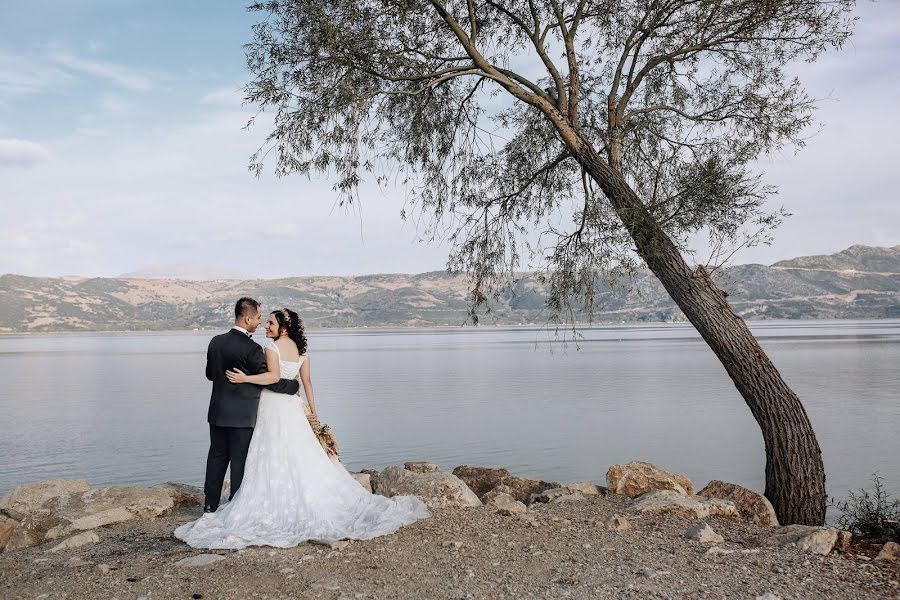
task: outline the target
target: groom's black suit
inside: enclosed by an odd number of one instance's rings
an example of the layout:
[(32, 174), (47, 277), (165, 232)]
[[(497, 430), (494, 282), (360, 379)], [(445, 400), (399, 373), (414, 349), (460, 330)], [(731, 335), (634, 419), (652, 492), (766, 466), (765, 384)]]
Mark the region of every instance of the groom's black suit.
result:
[[(249, 446), (255, 424), (262, 386), (251, 384), (234, 384), (229, 382), (225, 374), (227, 370), (239, 369), (250, 376), (268, 371), (263, 349), (246, 334), (234, 328), (228, 332), (214, 337), (210, 342), (207, 355), (206, 376), (213, 384), (208, 415), (210, 427), (210, 448), (208, 456), (205, 485), (205, 506), (218, 507), (226, 470), (231, 462), (231, 496), (237, 491), (241, 484)], [(266, 387), (277, 393), (296, 394), (300, 384), (295, 380), (282, 380)]]

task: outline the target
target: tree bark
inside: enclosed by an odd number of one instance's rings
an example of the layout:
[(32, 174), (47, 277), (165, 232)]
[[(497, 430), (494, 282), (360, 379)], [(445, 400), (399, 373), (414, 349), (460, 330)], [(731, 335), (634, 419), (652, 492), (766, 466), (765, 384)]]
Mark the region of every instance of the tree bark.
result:
[(722, 363), (761, 428), (766, 452), (766, 496), (771, 502), (781, 524), (824, 524), (826, 503), (825, 474), (820, 448), (806, 412), (798, 396), (791, 390), (741, 318), (728, 304), (722, 291), (718, 289), (702, 267), (692, 270), (686, 263), (675, 245), (630, 187), (620, 173), (603, 160), (590, 144), (570, 128), (565, 127), (559, 132), (578, 161), (604, 192), (635, 242), (637, 252)]

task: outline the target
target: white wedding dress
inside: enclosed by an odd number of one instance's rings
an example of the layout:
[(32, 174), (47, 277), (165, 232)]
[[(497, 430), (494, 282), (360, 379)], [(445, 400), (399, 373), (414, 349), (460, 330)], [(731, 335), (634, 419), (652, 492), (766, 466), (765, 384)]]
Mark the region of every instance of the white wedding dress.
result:
[[(198, 520), (184, 524), (175, 530), (175, 536), (195, 548), (236, 549), (254, 545), (291, 547), (307, 540), (369, 539), (391, 533), (403, 526), (431, 515), (424, 503), (415, 496), (397, 496), (389, 498), (369, 493), (337, 462), (333, 462), (322, 448), (309, 423), (300, 397), (263, 390), (260, 399), (256, 424), (249, 449), (243, 482), (231, 501), (224, 504), (214, 513), (206, 513)], [(296, 378), (305, 357), (298, 362), (281, 361), (281, 377)]]

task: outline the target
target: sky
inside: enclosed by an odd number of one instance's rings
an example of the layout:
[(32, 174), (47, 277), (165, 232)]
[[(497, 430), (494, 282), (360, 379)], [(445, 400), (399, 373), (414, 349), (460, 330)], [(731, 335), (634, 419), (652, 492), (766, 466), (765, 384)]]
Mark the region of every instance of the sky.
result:
[[(244, 3), (223, 1), (72, 0), (20, 2), (0, 0), (0, 259), (0, 272), (39, 276), (114, 276), (156, 267), (195, 275), (263, 277), (421, 272), (445, 269), (447, 246), (422, 242), (414, 224), (400, 220), (405, 191), (363, 186), (359, 208), (349, 211), (336, 206), (329, 181), (296, 176), (277, 179), (269, 169), (258, 180), (247, 171), (249, 159), (267, 133), (265, 117), (248, 131), (243, 128), (254, 109), (242, 105), (241, 87), (247, 80), (243, 48), (259, 15), (246, 12)], [(787, 152), (763, 162), (764, 180), (781, 190), (771, 204), (794, 214), (776, 231), (774, 244), (740, 251), (732, 261), (770, 263), (795, 256), (836, 252), (854, 244), (889, 246), (900, 244), (900, 23), (900, 0), (863, 1), (859, 3), (857, 31), (848, 45), (813, 64), (800, 64), (796, 71), (812, 95), (823, 99), (816, 117), (820, 123), (799, 155)]]

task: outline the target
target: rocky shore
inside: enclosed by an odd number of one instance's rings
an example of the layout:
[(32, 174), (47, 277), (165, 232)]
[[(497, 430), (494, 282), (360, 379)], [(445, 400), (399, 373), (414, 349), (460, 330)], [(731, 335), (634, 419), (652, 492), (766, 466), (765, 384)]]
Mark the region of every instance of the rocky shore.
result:
[(726, 482), (711, 482), (697, 493), (688, 478), (639, 462), (610, 467), (605, 483), (579, 482), (566, 485), (517, 477), (504, 469), (461, 466), (449, 474), (428, 463), (413, 463), (355, 475), (360, 484), (384, 495), (416, 494), (430, 506), (434, 514), (389, 536), (369, 541), (316, 540), (290, 549), (255, 547), (235, 552), (194, 550), (171, 535), (177, 525), (200, 516), (200, 490), (172, 483), (149, 487), (92, 488), (85, 481), (48, 481), (16, 488), (0, 501), (0, 598), (138, 599), (179, 598), (296, 598), (351, 599), (485, 598), (900, 598), (900, 560), (897, 545), (873, 546), (857, 543), (848, 533), (825, 527), (779, 526), (768, 500), (752, 491)]

